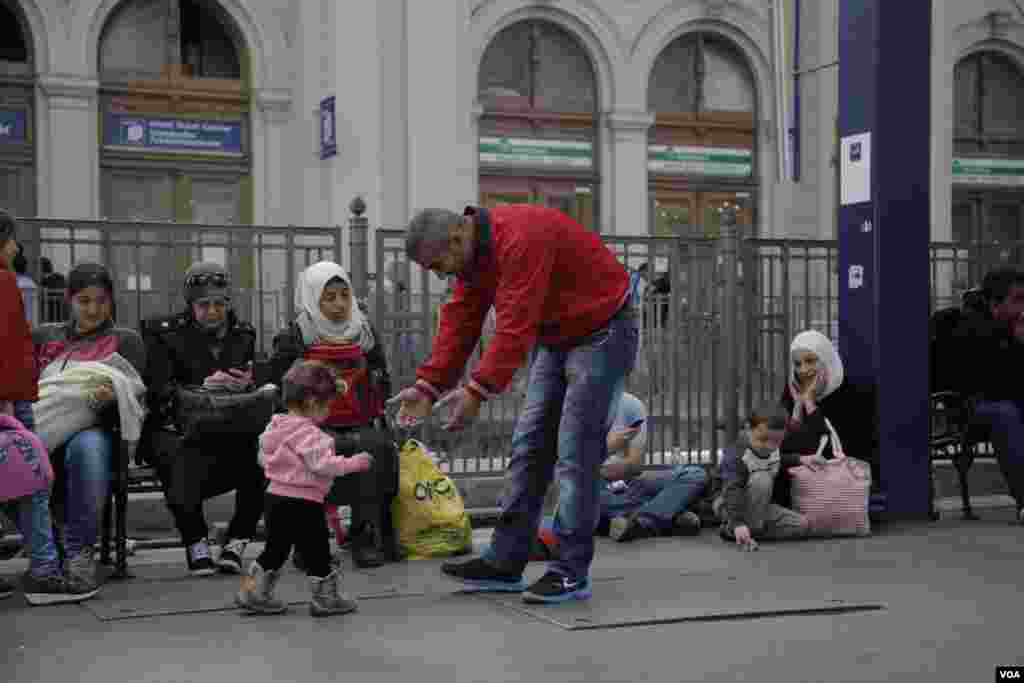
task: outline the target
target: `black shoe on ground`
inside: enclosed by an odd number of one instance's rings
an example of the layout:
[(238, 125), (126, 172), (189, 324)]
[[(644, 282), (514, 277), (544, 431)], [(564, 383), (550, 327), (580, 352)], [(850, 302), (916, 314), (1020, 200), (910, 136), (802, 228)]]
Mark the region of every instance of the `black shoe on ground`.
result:
[(250, 541), (247, 539), (232, 539), (224, 543), (220, 554), (216, 564), (222, 573), (237, 574), (243, 574), (243, 559), (245, 550)]
[(377, 547), (377, 535), (375, 527), (369, 523), (365, 523), (352, 538), (351, 551), (354, 564), (360, 568), (374, 568), (382, 566), (385, 561)]
[(545, 575), (528, 587), (522, 594), (523, 601), (527, 603), (540, 604), (556, 604), (574, 600), (588, 600), (592, 595), (591, 587), (589, 578), (575, 580), (553, 571), (548, 571)]
[(700, 534), (701, 528), (701, 521), (698, 515), (690, 511), (685, 511), (675, 514), (672, 523), (672, 536), (696, 536)]
[(447, 576), (460, 581), (464, 584), (466, 592), (521, 592), (526, 588), (526, 584), (521, 574), (503, 573), (479, 557), (461, 562), (447, 562), (442, 564), (441, 571)]
[(217, 573), (217, 567), (213, 562), (208, 542), (205, 539), (186, 547), (186, 556), (189, 573), (196, 577), (211, 576)]
[(36, 577), (26, 572), (22, 579), (25, 598), (29, 604), (35, 606), (82, 602), (96, 595), (100, 588), (96, 585), (86, 585), (66, 578), (61, 574), (42, 577)]
[(720, 538), (725, 541), (731, 543), (735, 543), (736, 540), (734, 535), (724, 525), (719, 528), (719, 534)]
[(11, 582), (5, 579), (0, 578), (0, 599), (8, 598), (12, 596), (15, 591), (15, 585)]
[(658, 536), (658, 530), (654, 526), (643, 522), (639, 516), (634, 515), (627, 517), (617, 517), (611, 520), (610, 525), (609, 536), (617, 542), (627, 542), (638, 539), (646, 538), (650, 538)]

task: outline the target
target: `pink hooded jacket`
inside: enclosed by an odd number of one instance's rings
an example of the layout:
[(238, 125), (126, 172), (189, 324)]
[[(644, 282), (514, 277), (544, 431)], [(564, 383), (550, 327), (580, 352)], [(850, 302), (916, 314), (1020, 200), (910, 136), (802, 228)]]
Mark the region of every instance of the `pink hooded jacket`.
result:
[(345, 457), (336, 455), (334, 439), (320, 429), (314, 421), (308, 418), (287, 414), (276, 414), (260, 438), (259, 460), (270, 483), (268, 492), (277, 496), (302, 499), (322, 504), (336, 476), (342, 476), (358, 470), (357, 462)]

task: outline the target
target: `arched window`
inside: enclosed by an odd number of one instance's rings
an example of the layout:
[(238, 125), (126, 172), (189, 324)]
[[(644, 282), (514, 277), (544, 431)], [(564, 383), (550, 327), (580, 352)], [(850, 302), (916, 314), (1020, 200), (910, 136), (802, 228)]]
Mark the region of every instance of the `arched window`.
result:
[[(101, 141), (101, 215), (114, 220), (145, 220), (215, 225), (252, 223), (253, 206), (250, 143), (250, 104), (248, 51), (242, 33), (216, 0), (125, 0), (111, 12), (102, 30), (99, 46)], [(183, 233), (178, 237), (196, 241), (192, 246), (175, 247), (173, 258), (151, 246), (139, 246), (137, 255), (125, 252), (117, 274), (124, 288), (146, 290), (153, 296), (137, 298), (154, 304), (137, 313), (142, 316), (166, 311), (167, 304), (176, 301), (183, 269), (196, 260), (216, 260), (232, 268), (239, 286), (245, 288), (241, 273), (252, 271), (239, 250), (233, 250), (230, 264), (226, 248), (201, 246), (197, 233)], [(213, 238), (224, 245), (227, 233)]]
[[(658, 57), (650, 74), (648, 88), (648, 110), (655, 115), (655, 125), (650, 129), (648, 162), (651, 202), (651, 233), (658, 235), (717, 235), (719, 227), (719, 208), (725, 203), (735, 203), (738, 196), (749, 199), (756, 190), (754, 169), (756, 94), (753, 75), (746, 59), (737, 47), (725, 39), (711, 33), (691, 33), (680, 37), (668, 45)], [(740, 221), (750, 223), (750, 215), (744, 215)]]
[(989, 246), (983, 260), (971, 277), (980, 277), (984, 269), (998, 262), (1020, 262), (1020, 250), (1009, 245), (1021, 242), (1024, 217), (1024, 73), (1014, 60), (1001, 53), (987, 51), (970, 55), (959, 62), (954, 70), (954, 96), (953, 231), (953, 240), (966, 243), (979, 242)]
[(33, 58), (32, 41), (27, 21), (17, 0), (0, 0), (0, 207), (20, 216), (32, 216), (36, 215), (35, 190), (36, 173), (33, 140), (35, 67)]
[(478, 82), (478, 99), (484, 111), (480, 123), (480, 180), (481, 204), (488, 206), (510, 203), (538, 203), (559, 208), (592, 229), (598, 229), (597, 201), (599, 177), (596, 155), (598, 97), (593, 63), (578, 39), (558, 25), (538, 19), (515, 23), (501, 31), (488, 46), (481, 63)]

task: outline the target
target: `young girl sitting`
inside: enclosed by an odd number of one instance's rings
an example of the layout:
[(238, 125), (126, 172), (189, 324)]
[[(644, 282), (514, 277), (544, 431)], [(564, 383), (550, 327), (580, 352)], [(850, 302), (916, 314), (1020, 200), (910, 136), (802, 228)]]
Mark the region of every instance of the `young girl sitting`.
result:
[(741, 436), (737, 444), (723, 453), (720, 468), (723, 492), (714, 505), (717, 514), (722, 521), (721, 537), (747, 550), (756, 550), (758, 538), (777, 539), (806, 537), (808, 533), (808, 520), (799, 513), (772, 503), (772, 494), (775, 480), (782, 468), (804, 465), (813, 466), (818, 456), (810, 455), (780, 454), (779, 448), (785, 436), (788, 415), (778, 403), (767, 403), (754, 410), (749, 419), (749, 432)]
[(267, 540), (263, 553), (253, 562), (237, 596), (237, 602), (247, 613), (278, 614), (287, 610), (286, 605), (274, 597), (274, 589), (282, 567), (295, 545), (303, 555), (311, 587), (310, 613), (314, 616), (327, 616), (347, 613), (356, 610), (356, 602), (339, 592), (338, 585), (340, 570), (332, 567), (324, 507), (324, 499), (335, 478), (369, 469), (373, 458), (365, 452), (346, 458), (335, 454), (335, 441), (317, 426), (328, 415), (328, 405), (337, 392), (335, 375), (327, 366), (314, 361), (298, 361), (284, 376), (281, 389), (289, 413), (275, 416), (260, 438), (259, 460), (270, 483), (266, 494), (265, 513)]

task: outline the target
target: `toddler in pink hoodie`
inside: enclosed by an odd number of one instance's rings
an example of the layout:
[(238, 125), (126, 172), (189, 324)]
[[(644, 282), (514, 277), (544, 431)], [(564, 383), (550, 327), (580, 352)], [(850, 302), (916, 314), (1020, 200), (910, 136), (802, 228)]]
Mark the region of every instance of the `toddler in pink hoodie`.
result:
[(264, 551), (252, 564), (243, 579), (236, 601), (247, 613), (278, 614), (287, 610), (286, 605), (273, 596), (281, 568), (295, 546), (305, 559), (312, 592), (310, 612), (314, 617), (348, 613), (356, 610), (356, 602), (338, 591), (340, 569), (332, 568), (324, 506), (324, 500), (335, 478), (369, 469), (373, 458), (365, 452), (347, 458), (335, 454), (334, 439), (319, 428), (319, 423), (327, 416), (329, 403), (337, 391), (335, 375), (328, 367), (317, 362), (300, 360), (283, 376), (282, 391), (288, 413), (276, 415), (260, 437), (259, 461), (269, 481), (265, 506), (267, 540)]

